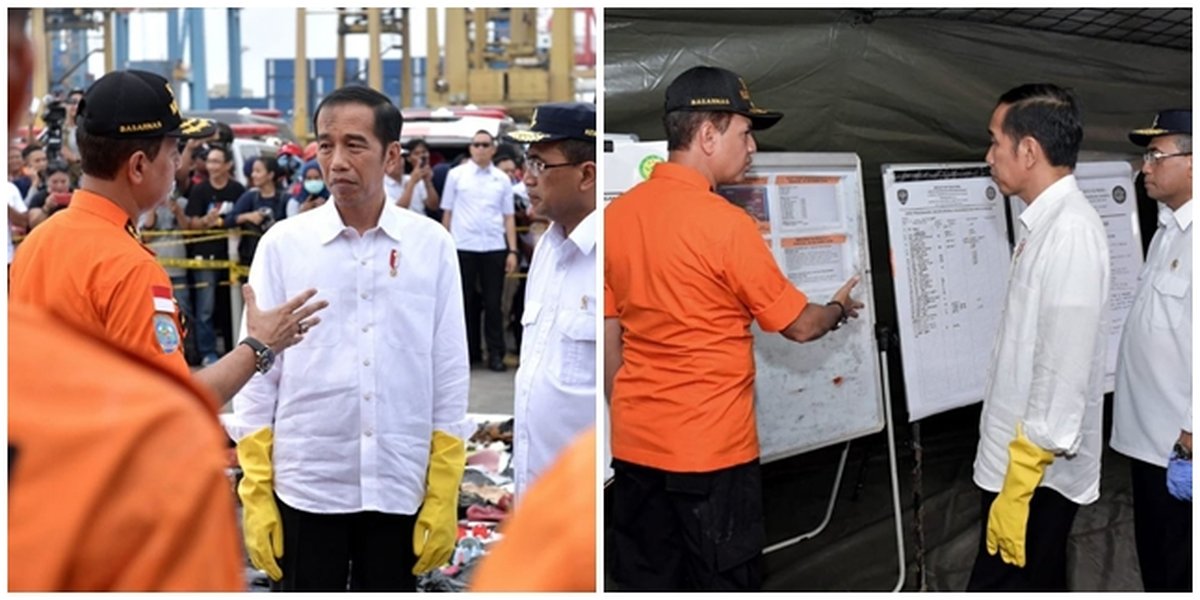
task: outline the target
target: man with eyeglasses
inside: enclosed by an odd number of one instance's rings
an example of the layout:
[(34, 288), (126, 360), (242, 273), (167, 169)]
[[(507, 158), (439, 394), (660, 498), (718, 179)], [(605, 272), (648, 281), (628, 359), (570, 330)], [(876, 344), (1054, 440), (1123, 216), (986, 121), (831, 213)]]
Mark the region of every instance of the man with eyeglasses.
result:
[(480, 130), (472, 138), (469, 161), (453, 169), (448, 173), (442, 195), (443, 223), (450, 232), (457, 246), (465, 303), (469, 355), (472, 363), (479, 361), (482, 355), (479, 339), (479, 296), (473, 293), (478, 283), (481, 290), (484, 318), (484, 330), (488, 355), (488, 369), (501, 373), (506, 370), (503, 360), (506, 352), (503, 331), (501, 303), (504, 277), (517, 268), (517, 247), (514, 216), (512, 183), (507, 175), (491, 163), (496, 150), (494, 137), (488, 131)]
[(518, 502), (536, 479), (576, 436), (593, 425), (595, 418), (596, 313), (595, 148), (595, 105), (583, 103), (554, 103), (537, 106), (530, 129), (508, 133), (507, 138), (528, 145), (523, 179), (534, 211), (552, 222), (534, 250), (526, 291), (520, 366), (516, 375), (514, 413), (514, 477)]
[(1150, 128), (1135, 130), (1128, 135), (1133, 143), (1147, 148), (1141, 170), (1144, 175), (1147, 193), (1160, 203), (1158, 222), (1139, 280), (1139, 286), (1123, 330), (1118, 356), (1111, 448), (1130, 458), (1136, 547), (1145, 591), (1192, 591), (1191, 431), (1192, 375), (1192, 233), (1192, 167), (1191, 148), (1192, 116), (1190, 108), (1161, 111)]

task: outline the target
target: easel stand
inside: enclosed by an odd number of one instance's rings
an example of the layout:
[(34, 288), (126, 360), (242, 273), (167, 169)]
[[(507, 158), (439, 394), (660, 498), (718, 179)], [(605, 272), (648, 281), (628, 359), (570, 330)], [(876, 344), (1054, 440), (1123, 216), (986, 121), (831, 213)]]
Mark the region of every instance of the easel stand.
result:
[[(899, 592), (903, 587), (906, 575), (906, 558), (903, 535), (902, 516), (899, 493), (898, 472), (887, 365), (887, 353), (890, 333), (885, 326), (878, 326), (876, 331), (879, 354), (889, 458), (890, 481), (891, 485), (897, 554), (898, 576), (893, 592)], [(764, 555), (792, 546), (801, 541), (813, 538), (822, 532), (830, 521), (836, 504), (841, 481), (848, 455), (850, 442), (846, 442), (842, 452), (824, 519), (815, 529), (769, 546), (762, 551)]]

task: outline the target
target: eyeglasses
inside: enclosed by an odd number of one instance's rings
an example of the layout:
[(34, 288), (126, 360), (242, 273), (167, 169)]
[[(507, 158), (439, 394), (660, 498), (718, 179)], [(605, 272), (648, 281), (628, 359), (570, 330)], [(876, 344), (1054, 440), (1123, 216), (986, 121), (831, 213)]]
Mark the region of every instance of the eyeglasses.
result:
[(1156, 150), (1152, 150), (1144, 153), (1143, 158), (1144, 163), (1152, 165), (1156, 164), (1165, 159), (1168, 158), (1180, 156), (1190, 156), (1193, 152), (1166, 153)]
[(527, 157), (526, 162), (526, 173), (536, 178), (540, 176), (545, 170), (567, 166), (575, 166), (581, 164), (580, 162), (566, 162), (555, 164), (548, 164), (537, 158)]
[(470, 146), (477, 148), (487, 148), (492, 146), (492, 142), (473, 142)]

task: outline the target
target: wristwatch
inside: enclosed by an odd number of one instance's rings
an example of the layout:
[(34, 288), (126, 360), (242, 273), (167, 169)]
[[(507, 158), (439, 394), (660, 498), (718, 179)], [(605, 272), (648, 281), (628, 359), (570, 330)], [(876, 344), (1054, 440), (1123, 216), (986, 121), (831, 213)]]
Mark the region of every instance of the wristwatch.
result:
[(248, 346), (254, 351), (256, 359), (255, 369), (261, 374), (265, 374), (272, 368), (275, 358), (275, 354), (273, 350), (258, 340), (252, 337), (246, 337), (240, 343)]
[(836, 305), (840, 311), (840, 315), (838, 319), (830, 329), (830, 331), (835, 331), (839, 329), (841, 325), (848, 321), (847, 312), (844, 305), (839, 300), (832, 300), (826, 304), (828, 305)]
[(1174, 455), (1183, 460), (1187, 461), (1191, 461), (1192, 457), (1191, 452), (1181, 444), (1177, 441), (1174, 445), (1173, 450)]

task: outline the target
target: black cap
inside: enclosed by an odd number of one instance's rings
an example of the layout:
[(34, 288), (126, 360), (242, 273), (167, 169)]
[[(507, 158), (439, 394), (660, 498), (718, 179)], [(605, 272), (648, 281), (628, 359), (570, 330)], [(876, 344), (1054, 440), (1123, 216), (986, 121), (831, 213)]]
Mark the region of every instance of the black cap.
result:
[(551, 103), (539, 105), (535, 108), (529, 129), (505, 133), (507, 139), (520, 143), (531, 143), (572, 139), (591, 141), (596, 140), (596, 110), (594, 104), (574, 102), (570, 103)]
[(665, 112), (680, 111), (716, 111), (733, 112), (750, 118), (752, 122), (751, 128), (755, 130), (768, 129), (782, 118), (782, 113), (771, 111), (755, 106), (751, 99), (749, 90), (742, 78), (731, 71), (717, 67), (699, 66), (691, 68), (674, 79), (666, 90)]
[(120, 139), (135, 139), (160, 137), (207, 138), (217, 130), (211, 120), (192, 118), (183, 120), (169, 82), (157, 74), (136, 70), (121, 70), (107, 73), (88, 88), (78, 106), (77, 117), (80, 126), (91, 136)]
[(1145, 147), (1149, 144), (1151, 139), (1158, 136), (1180, 134), (1190, 135), (1192, 131), (1192, 109), (1172, 109), (1162, 111), (1158, 113), (1152, 125), (1148, 128), (1134, 130), (1129, 135), (1130, 140), (1136, 145)]

